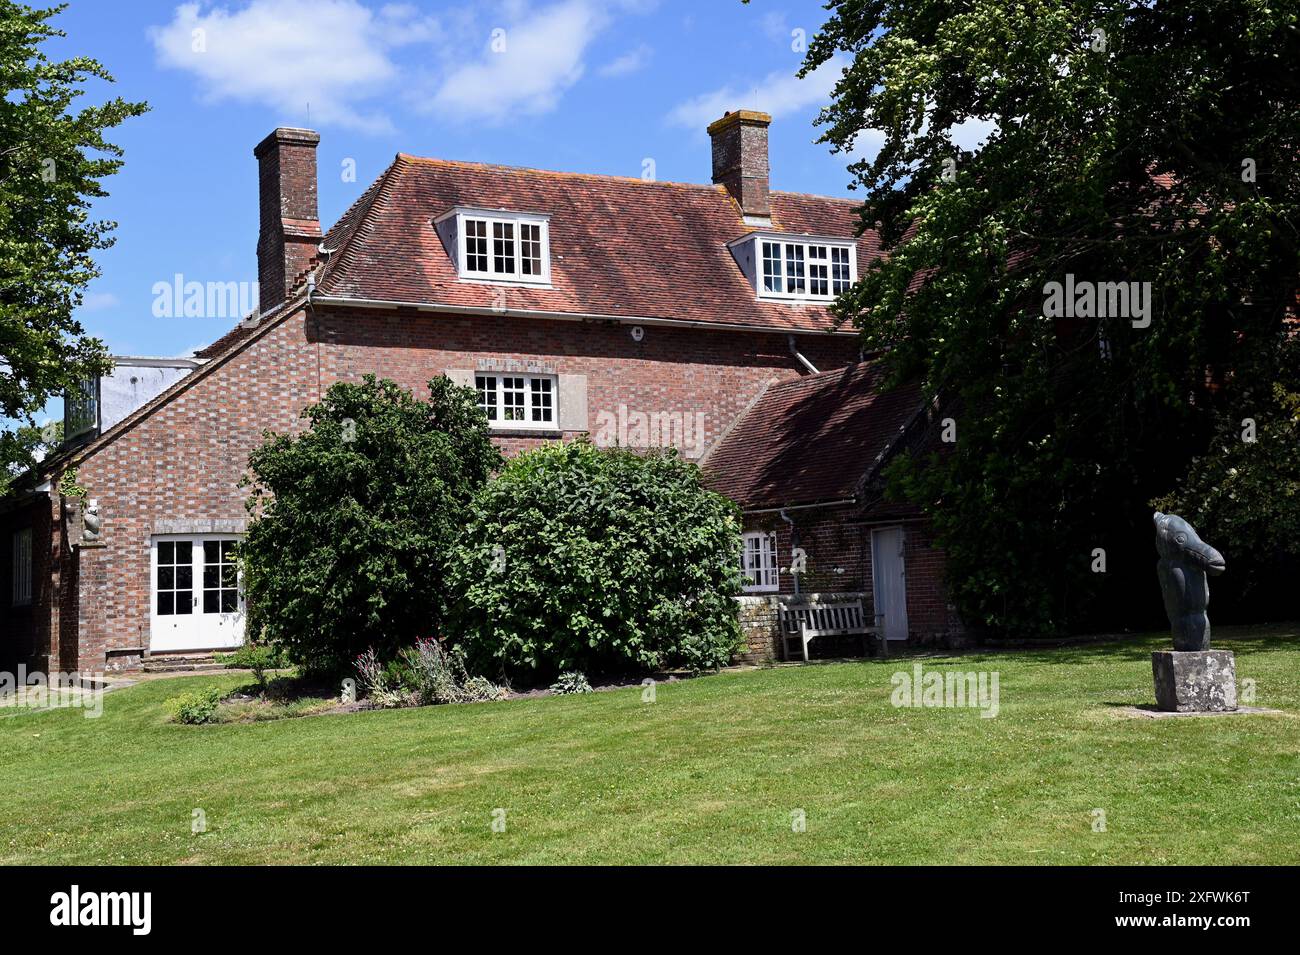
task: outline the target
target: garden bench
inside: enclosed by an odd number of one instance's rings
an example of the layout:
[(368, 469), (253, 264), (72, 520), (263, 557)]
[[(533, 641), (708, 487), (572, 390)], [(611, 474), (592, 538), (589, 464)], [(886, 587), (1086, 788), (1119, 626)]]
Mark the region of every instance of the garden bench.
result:
[(860, 635), (865, 642), (869, 635), (879, 634), (879, 627), (873, 623), (868, 625), (863, 593), (831, 596), (803, 595), (778, 598), (780, 623), (785, 659), (791, 659), (791, 642), (800, 645), (803, 660), (809, 660), (808, 647), (811, 640), (823, 636)]

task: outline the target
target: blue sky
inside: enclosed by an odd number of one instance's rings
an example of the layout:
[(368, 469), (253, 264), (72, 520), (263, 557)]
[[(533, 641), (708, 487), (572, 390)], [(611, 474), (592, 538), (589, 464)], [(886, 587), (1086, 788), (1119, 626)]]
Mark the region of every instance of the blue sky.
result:
[[(191, 2), (74, 0), (56, 22), (69, 36), (50, 45), (50, 56), (90, 55), (102, 61), (118, 80), (111, 92), (151, 103), (151, 113), (129, 121), (111, 137), (126, 149), (126, 164), (94, 211), (119, 223), (116, 246), (99, 256), (104, 275), (91, 286), (79, 318), (117, 354), (184, 355), (218, 337), (233, 322), (219, 318), (153, 317), (154, 285), (180, 275), (201, 282), (255, 282), (258, 220), (253, 146), (277, 125), (311, 126), (322, 133), (318, 154), (321, 219), (327, 228), (400, 151), (443, 158), (637, 176), (650, 158), (660, 180), (708, 182), (711, 162), (705, 125), (728, 108), (759, 108), (774, 113), (770, 150), (774, 189), (848, 195), (847, 159), (818, 144), (813, 120), (833, 84), (832, 70), (799, 82), (799, 29), (810, 39), (826, 17), (818, 0), (742, 3), (737, 0), (543, 0), (383, 2), (379, 0), (234, 0)], [(101, 100), (110, 88), (97, 83), (88, 97)], [(343, 175), (349, 161), (355, 164), (355, 182)]]

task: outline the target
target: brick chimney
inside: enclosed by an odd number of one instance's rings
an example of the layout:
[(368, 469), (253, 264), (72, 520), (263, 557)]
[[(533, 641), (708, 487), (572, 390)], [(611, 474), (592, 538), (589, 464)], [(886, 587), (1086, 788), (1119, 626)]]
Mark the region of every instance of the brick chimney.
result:
[(254, 153), (259, 163), (260, 228), (257, 249), (260, 310), (263, 314), (285, 301), (294, 280), (308, 265), (322, 238), (318, 213), (316, 148), (321, 136), (315, 131), (297, 128), (277, 128), (256, 146)]
[(723, 185), (739, 206), (745, 217), (770, 218), (769, 188), (768, 128), (771, 122), (770, 114), (751, 110), (737, 110), (726, 114), (707, 128), (712, 141), (713, 183)]

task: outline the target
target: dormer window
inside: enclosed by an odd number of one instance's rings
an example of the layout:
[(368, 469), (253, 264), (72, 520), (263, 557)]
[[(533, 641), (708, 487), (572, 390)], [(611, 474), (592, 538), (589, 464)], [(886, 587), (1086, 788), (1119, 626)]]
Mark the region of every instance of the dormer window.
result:
[(755, 233), (730, 243), (731, 250), (753, 285), (758, 299), (803, 300), (829, 301), (848, 290), (856, 280), (856, 247), (853, 240)]
[(433, 221), (445, 246), (456, 263), (459, 276), (465, 280), (509, 283), (550, 284), (549, 217), (542, 214), (458, 207)]

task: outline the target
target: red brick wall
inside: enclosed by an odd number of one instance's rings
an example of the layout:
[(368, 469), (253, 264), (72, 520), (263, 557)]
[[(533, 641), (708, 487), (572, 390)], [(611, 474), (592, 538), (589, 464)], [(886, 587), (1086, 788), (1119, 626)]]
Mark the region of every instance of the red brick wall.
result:
[[(786, 511), (798, 528), (799, 546), (806, 552), (807, 572), (800, 579), (801, 592), (865, 592), (869, 609), (873, 602), (873, 591), (870, 534), (873, 525), (865, 524), (854, 508), (844, 507)], [(961, 631), (960, 621), (948, 607), (944, 578), (946, 570), (943, 552), (935, 546), (931, 529), (922, 521), (901, 522), (904, 535), (904, 563), (906, 578), (909, 639), (918, 642), (931, 642)], [(792, 554), (790, 528), (777, 514), (747, 515), (745, 529), (777, 532), (779, 567), (789, 568)], [(780, 594), (793, 594), (793, 577), (784, 571), (780, 577)]]
[(943, 552), (935, 545), (932, 531), (925, 522), (903, 523), (904, 535), (904, 562), (906, 577), (909, 633), (925, 642), (939, 640), (962, 629), (954, 611), (949, 609), (945, 583), (946, 563)]
[(150, 540), (158, 520), (240, 519), (246, 517), (244, 491), (237, 486), (250, 452), (261, 443), (262, 429), (284, 432), (297, 428), (299, 411), (317, 397), (317, 349), (307, 341), (301, 319), (293, 316), (252, 343), (206, 378), (193, 379), (180, 394), (86, 459), (79, 468), (78, 481), (99, 503), (104, 547), (78, 549), (78, 625), (79, 665), (86, 670), (136, 663), (135, 654), (109, 660), (113, 652), (149, 646)]
[[(548, 362), (557, 374), (587, 375), (589, 426), (594, 431), (601, 411), (616, 415), (621, 403), (631, 411), (704, 413), (706, 448), (743, 411), (767, 379), (797, 377), (801, 368), (790, 354), (786, 335), (715, 331), (646, 326), (640, 343), (633, 340), (628, 326), (485, 315), (468, 317), (448, 316), (407, 309), (387, 311), (357, 309), (350, 311), (317, 311), (311, 334), (322, 342), (322, 373), (325, 381), (356, 380), (369, 371), (392, 379), (422, 395), (429, 378), (448, 369), (475, 369), (477, 361), (518, 359)], [(808, 336), (797, 340), (801, 351), (820, 369), (840, 367), (858, 359), (856, 340)], [(499, 442), (508, 453), (541, 443), (545, 438), (511, 437)]]
[[(301, 313), (290, 316), (203, 378), (193, 378), (179, 395), (86, 459), (79, 468), (78, 482), (100, 503), (105, 548), (77, 550), (75, 603), (79, 667), (85, 669), (135, 664), (129, 649), (149, 646), (149, 543), (158, 520), (245, 519), (245, 492), (237, 486), (251, 450), (261, 444), (263, 429), (282, 432), (300, 428), (299, 412), (335, 380), (355, 380), (370, 372), (393, 379), (423, 395), (427, 380), (449, 368), (474, 368), (478, 359), (540, 360), (553, 364), (555, 373), (587, 375), (589, 420), (621, 403), (645, 411), (704, 412), (709, 442), (744, 408), (765, 380), (800, 374), (784, 335), (646, 327), (643, 341), (634, 343), (627, 327), (488, 315), (457, 318), (412, 311), (353, 310), (342, 312), (317, 308), (310, 320)], [(852, 339), (800, 338), (800, 349), (821, 369), (856, 361), (858, 345)], [(502, 440), (507, 451), (538, 443), (537, 437)]]

